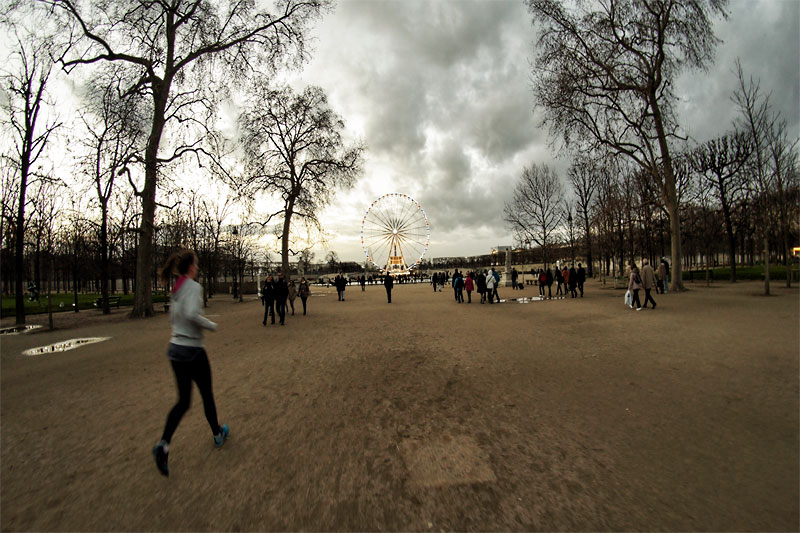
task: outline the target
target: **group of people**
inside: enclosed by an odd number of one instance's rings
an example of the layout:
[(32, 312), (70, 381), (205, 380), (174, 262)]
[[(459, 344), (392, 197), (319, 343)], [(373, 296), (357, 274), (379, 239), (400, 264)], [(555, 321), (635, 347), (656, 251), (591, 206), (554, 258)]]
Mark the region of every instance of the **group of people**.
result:
[[(584, 297), (584, 285), (586, 278), (586, 273), (584, 268), (580, 262), (577, 269), (573, 265), (568, 269), (566, 265), (560, 268), (557, 266), (554, 270), (550, 268), (538, 270), (537, 277), (540, 298), (553, 298), (552, 291), (552, 286), (555, 281), (557, 287), (556, 292), (556, 297), (561, 296), (566, 297), (568, 291), (572, 298), (578, 297), (578, 292), (580, 293), (580, 297)], [(545, 287), (547, 290), (547, 296), (545, 296)]]
[[(581, 263), (578, 263), (578, 268), (572, 267), (555, 268), (555, 272), (550, 268), (537, 270), (538, 272), (531, 271), (536, 277), (539, 288), (539, 294), (541, 298), (553, 298), (552, 289), (553, 282), (557, 284), (556, 296), (561, 295), (566, 296), (568, 289), (572, 298), (583, 297), (586, 274), (585, 270)], [(464, 290), (467, 294), (467, 303), (471, 303), (471, 293), (476, 290), (480, 296), (480, 304), (486, 303), (487, 299), (489, 303), (500, 302), (498, 291), (500, 280), (500, 275), (494, 268), (475, 273), (469, 272), (465, 275), (457, 270), (453, 273), (452, 284), (456, 303), (464, 303)], [(440, 290), (445, 278), (443, 274), (434, 274), (431, 281), (434, 291)], [(515, 279), (516, 270), (512, 270), (512, 289), (518, 289)]]
[[(338, 274), (335, 278), (333, 283), (337, 291), (338, 301), (345, 301), (345, 291), (350, 280), (343, 274)], [(394, 276), (387, 274), (382, 276), (383, 278), (383, 283), (386, 290), (388, 303), (391, 303), (391, 293), (394, 283)], [(365, 286), (367, 282), (367, 278), (364, 275), (357, 277), (356, 281), (361, 286), (362, 292), (365, 291)], [(370, 283), (374, 279), (370, 276)], [(305, 300), (304, 302), (304, 315), (305, 313)]]
[[(656, 303), (652, 296), (651, 291), (655, 288), (657, 294), (660, 288), (662, 295), (667, 284), (668, 274), (668, 264), (663, 259), (658, 270), (658, 276), (654, 271), (647, 258), (642, 259), (642, 267), (641, 272), (634, 262), (630, 262), (630, 269), (628, 287), (627, 289), (631, 295), (630, 301), (626, 294), (627, 305), (632, 309), (640, 311), (647, 308), (648, 303), (652, 303), (652, 309), (656, 308)], [(643, 305), (640, 301), (639, 292), (642, 288), (645, 292), (645, 299)]]
[(268, 275), (262, 285), (260, 293), (261, 301), (265, 308), (262, 324), (267, 326), (267, 320), (271, 318), (271, 324), (275, 324), (275, 316), (277, 311), (280, 325), (285, 325), (285, 319), (287, 311), (287, 300), (291, 310), (291, 315), (295, 314), (294, 302), (297, 296), (300, 296), (303, 307), (303, 315), (307, 314), (307, 300), (310, 293), (310, 286), (304, 276), (297, 286), (293, 280), (286, 281), (282, 272), (280, 272), (276, 280), (272, 275)]
[[(488, 300), (489, 304), (493, 304), (495, 301), (500, 302), (500, 298), (497, 289), (499, 285), (500, 274), (492, 268), (477, 273), (469, 272), (465, 275), (457, 270), (454, 271), (452, 279), (452, 287), (454, 290), (454, 296), (457, 303), (464, 303), (464, 290), (467, 294), (467, 303), (471, 303), (471, 293), (476, 290), (480, 296), (480, 303), (483, 304)], [(432, 280), (435, 292), (440, 280)]]

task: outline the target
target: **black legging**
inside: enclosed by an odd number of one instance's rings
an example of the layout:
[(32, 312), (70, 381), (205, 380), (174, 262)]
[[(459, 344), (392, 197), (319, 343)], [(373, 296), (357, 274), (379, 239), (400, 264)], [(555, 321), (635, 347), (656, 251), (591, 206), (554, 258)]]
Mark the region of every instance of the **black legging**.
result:
[(265, 300), (265, 312), (263, 322), (265, 325), (271, 313), (272, 320), (271, 318), (271, 324), (275, 324), (275, 311), (274, 300)]
[(634, 307), (634, 308), (638, 308), (642, 307), (639, 297), (639, 290), (641, 289), (633, 289), (633, 296), (632, 303)]
[(308, 296), (301, 296), (302, 306), (303, 304), (303, 315), (306, 315), (306, 305)]
[(162, 438), (165, 441), (169, 443), (183, 416), (190, 407), (191, 399), (191, 389), (192, 381), (196, 382), (203, 401), (205, 415), (214, 435), (220, 433), (212, 387), (211, 371), (206, 352), (202, 347), (197, 356), (191, 361), (186, 362), (170, 360), (176, 379), (179, 396), (178, 401), (168, 415)]

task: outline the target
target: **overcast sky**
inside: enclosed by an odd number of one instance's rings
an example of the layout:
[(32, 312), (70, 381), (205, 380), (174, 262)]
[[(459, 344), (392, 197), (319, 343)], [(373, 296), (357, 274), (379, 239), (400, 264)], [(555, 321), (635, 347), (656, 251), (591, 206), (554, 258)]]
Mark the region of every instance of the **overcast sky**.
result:
[[(376, 197), (389, 192), (406, 193), (421, 202), (431, 224), (431, 243), (427, 257), (487, 254), (492, 246), (513, 244), (511, 234), (501, 216), (524, 166), (537, 162), (551, 163), (563, 173), (570, 163), (551, 152), (546, 129), (541, 126), (529, 83), (535, 36), (531, 18), (521, 0), (472, 1), (420, 0), (340, 0), (335, 12), (326, 16), (315, 28), (313, 59), (292, 82), (298, 88), (312, 83), (327, 91), (332, 108), (344, 118), (350, 136), (362, 138), (367, 145), (363, 175), (351, 192), (339, 193), (321, 218), (331, 237), (328, 246), (344, 260), (364, 261), (359, 235), (363, 212)], [(682, 126), (689, 135), (701, 141), (726, 132), (737, 112), (729, 99), (735, 83), (734, 60), (740, 56), (746, 72), (761, 80), (762, 89), (772, 92), (773, 105), (787, 116), (795, 136), (800, 135), (800, 31), (800, 2), (793, 0), (731, 0), (729, 19), (716, 22), (716, 35), (723, 40), (717, 51), (715, 63), (707, 72), (691, 72), (678, 83)], [(317, 249), (319, 260), (327, 250)]]

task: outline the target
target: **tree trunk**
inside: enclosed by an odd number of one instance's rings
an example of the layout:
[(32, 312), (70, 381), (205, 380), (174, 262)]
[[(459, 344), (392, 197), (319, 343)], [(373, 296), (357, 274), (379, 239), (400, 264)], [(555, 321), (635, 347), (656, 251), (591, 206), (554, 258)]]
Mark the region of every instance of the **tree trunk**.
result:
[(170, 84), (169, 80), (153, 84), (153, 96), (155, 103), (153, 114), (153, 123), (145, 154), (145, 185), (141, 194), (142, 202), (142, 211), (136, 265), (134, 293), (134, 306), (130, 314), (131, 318), (143, 318), (153, 316), (151, 272), (152, 271), (154, 223), (155, 214), (158, 166), (157, 158), (160, 141), (165, 124), (165, 112)]
[(769, 297), (770, 293), (770, 255), (768, 235), (766, 231), (764, 233), (764, 277), (765, 275), (764, 284), (764, 295)]
[(791, 259), (790, 247), (789, 242), (788, 231), (785, 225), (782, 225), (783, 248), (784, 250), (784, 261), (786, 272), (786, 287), (789, 288), (791, 287)]
[(664, 172), (662, 183), (662, 194), (670, 219), (671, 252), (673, 267), (672, 283), (671, 290), (682, 291), (684, 287), (682, 277), (680, 208), (677, 196), (675, 177), (665, 131), (655, 91), (650, 94), (650, 104), (656, 129), (662, 161), (662, 168)]
[(101, 205), (101, 228), (100, 232), (101, 248), (101, 285), (102, 307), (103, 314), (110, 314), (109, 301), (108, 302), (109, 292), (109, 268), (108, 245), (107, 220), (107, 206), (105, 202)]
[(19, 202), (17, 208), (15, 235), (15, 295), (16, 325), (24, 325), (26, 320), (25, 316), (24, 301), (23, 284), (25, 272), (24, 265), (24, 245), (25, 203), (27, 180), (29, 168), (29, 154), (25, 151), (22, 157), (20, 174), (21, 178), (20, 185)]
[(727, 202), (723, 199), (721, 203), (724, 217), (725, 225), (728, 241), (728, 250), (731, 269), (730, 278), (731, 283), (736, 283), (736, 245), (730, 211), (730, 208)]
[(78, 258), (77, 239), (76, 235), (76, 241), (74, 249), (73, 262), (72, 266), (73, 284), (74, 308), (74, 312), (79, 312), (78, 287)]
[(288, 202), (287, 208), (285, 214), (283, 227), (283, 231), (281, 247), (281, 258), (282, 262), (281, 269), (286, 279), (289, 280), (289, 236), (291, 220), (293, 213), (293, 208), (295, 197), (291, 197)]
[(47, 299), (48, 321), (48, 325), (50, 330), (54, 330), (53, 314), (52, 310), (51, 293), (52, 280), (54, 276), (53, 259), (51, 254), (50, 261), (50, 270), (48, 274), (47, 287)]

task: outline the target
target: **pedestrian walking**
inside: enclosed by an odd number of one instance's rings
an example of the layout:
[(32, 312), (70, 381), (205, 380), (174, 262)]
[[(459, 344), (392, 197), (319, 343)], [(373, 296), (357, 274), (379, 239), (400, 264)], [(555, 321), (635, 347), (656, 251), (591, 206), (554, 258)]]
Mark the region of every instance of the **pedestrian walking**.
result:
[(386, 291), (388, 303), (392, 303), (391, 298), (391, 294), (393, 286), (393, 280), (392, 276), (387, 273), (384, 277), (384, 284)]
[(472, 273), (468, 272), (465, 281), (465, 289), (467, 293), (467, 303), (471, 303), (471, 293), (474, 289), (474, 282), (472, 277)]
[(334, 284), (336, 288), (338, 296), (338, 301), (345, 301), (345, 293), (347, 282), (347, 278), (342, 274), (338, 274), (334, 280)]
[(166, 284), (174, 274), (178, 276), (172, 290), (170, 312), (172, 331), (167, 354), (175, 376), (179, 397), (178, 401), (169, 412), (161, 439), (152, 450), (158, 470), (163, 476), (169, 476), (168, 457), (171, 439), (183, 416), (190, 408), (192, 381), (197, 384), (203, 402), (205, 416), (211, 429), (215, 446), (221, 447), (230, 435), (230, 430), (227, 424), (219, 425), (213, 392), (211, 370), (206, 351), (203, 346), (203, 330), (207, 329), (213, 331), (217, 329), (217, 324), (209, 320), (202, 313), (202, 286), (195, 281), (199, 270), (197, 255), (193, 251), (185, 250), (171, 255), (160, 271), (161, 280)]
[(652, 303), (652, 309), (656, 309), (656, 303), (651, 294), (651, 290), (656, 287), (655, 277), (653, 269), (650, 265), (648, 258), (643, 258), (643, 265), (641, 275), (645, 292), (645, 300), (642, 307), (646, 309), (649, 301)]
[(454, 286), (456, 302), (459, 303), (464, 303), (463, 293), (464, 285), (464, 280), (463, 275), (459, 272), (457, 270), (454, 276), (453, 286)]
[(581, 299), (584, 294), (584, 285), (586, 277), (586, 273), (581, 263), (578, 263), (577, 276), (577, 284), (580, 294)]
[(487, 296), (489, 304), (494, 304), (493, 292), (495, 284), (495, 280), (491, 270), (485, 275), (486, 291), (485, 290)]
[(477, 292), (479, 293), (480, 297), (480, 303), (482, 304), (486, 301), (487, 283), (486, 274), (485, 270), (479, 273), (476, 279)]
[(275, 301), (276, 309), (279, 319), (279, 323), (281, 326), (285, 325), (286, 312), (288, 293), (288, 286), (284, 277), (283, 272), (279, 272), (277, 281), (275, 279)]
[(569, 279), (568, 281), (570, 293), (572, 298), (577, 298), (577, 291), (576, 289), (578, 280), (578, 276), (574, 265), (570, 267), (569, 274)]
[(303, 307), (303, 315), (306, 315), (307, 309), (307, 300), (311, 292), (309, 284), (305, 277), (302, 277), (299, 284), (298, 291)]
[(552, 294), (551, 289), (553, 282), (553, 275), (552, 271), (550, 267), (548, 267), (545, 273), (545, 283), (547, 287), (548, 297), (548, 299), (552, 299)]
[(275, 299), (275, 287), (273, 277), (274, 276), (268, 275), (262, 287), (262, 302), (265, 308), (264, 317), (262, 324), (266, 325), (268, 319), (271, 315), (271, 324), (275, 324), (275, 309), (274, 305)]
[(631, 263), (631, 267), (630, 271), (628, 289), (632, 294), (632, 302), (628, 307), (634, 308), (638, 311), (642, 310), (642, 306), (639, 297), (639, 292), (643, 285), (639, 270), (635, 263)]
[(295, 312), (294, 306), (294, 302), (297, 296), (297, 287), (293, 279), (288, 282), (288, 302), (290, 306), (291, 310), (291, 315), (294, 316)]
[(666, 262), (662, 259), (659, 264), (657, 272), (657, 278), (658, 276), (657, 283), (656, 292), (659, 293), (664, 294), (666, 278)]
[(538, 274), (538, 285), (540, 298), (544, 300), (545, 294), (546, 278), (546, 274), (543, 269), (539, 269)]
[(500, 299), (498, 291), (499, 286), (500, 282), (500, 275), (497, 270), (491, 269), (490, 272), (494, 279), (494, 286), (490, 297), (492, 296), (496, 299), (497, 303), (500, 303)]
[(555, 274), (554, 274), (557, 287), (556, 296), (560, 295), (564, 296), (566, 295), (566, 291), (563, 286), (564, 286), (564, 278), (561, 269), (557, 266), (555, 269)]

